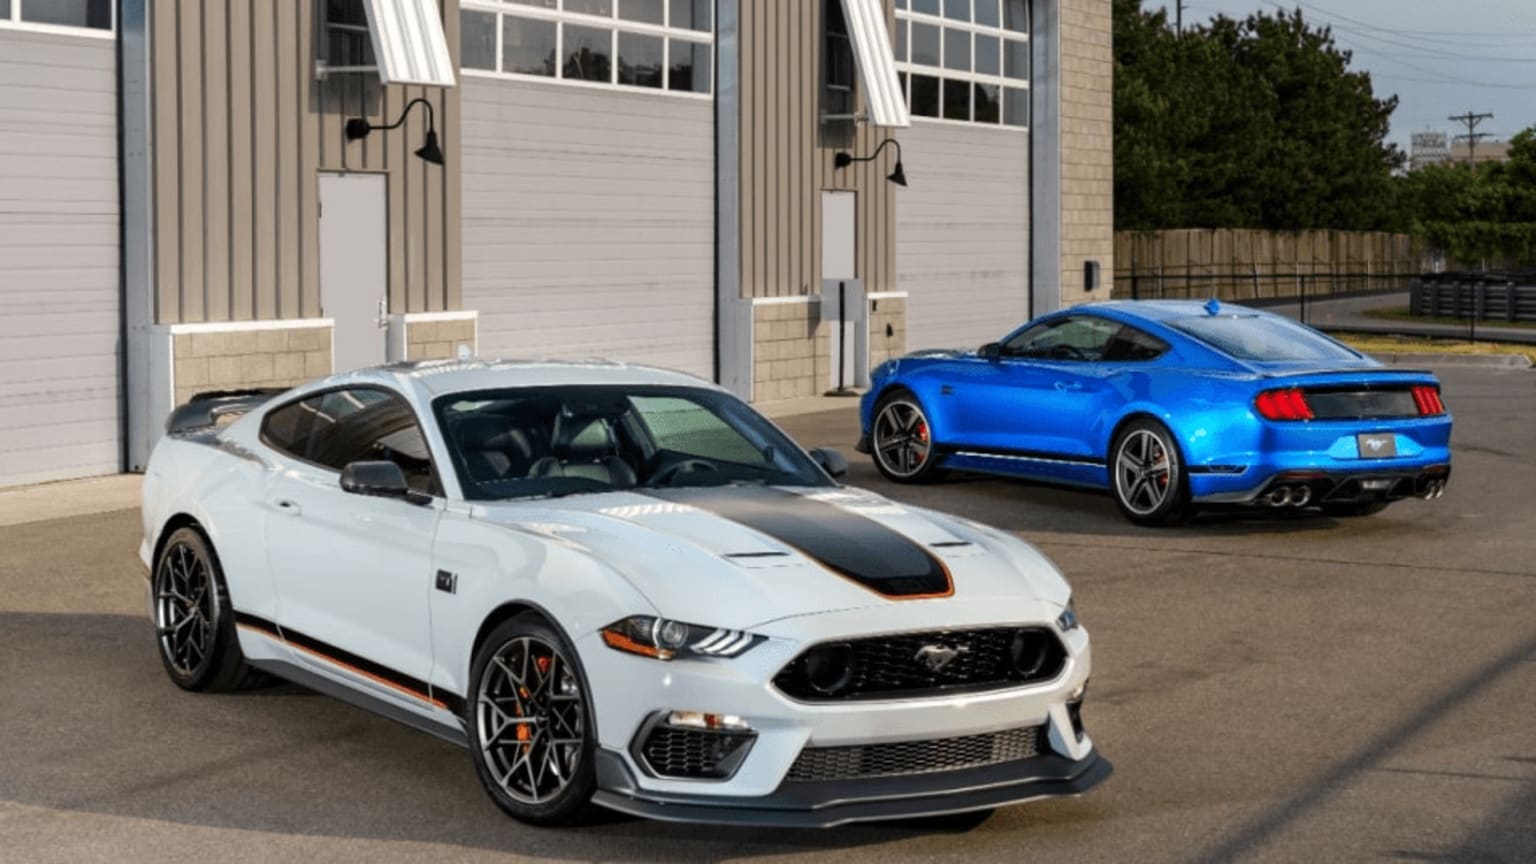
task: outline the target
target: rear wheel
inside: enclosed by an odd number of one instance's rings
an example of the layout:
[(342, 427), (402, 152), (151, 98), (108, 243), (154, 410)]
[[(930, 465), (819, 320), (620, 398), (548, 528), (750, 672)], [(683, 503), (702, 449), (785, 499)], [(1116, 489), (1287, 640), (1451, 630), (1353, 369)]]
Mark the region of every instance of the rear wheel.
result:
[(484, 788), (498, 806), (517, 820), (538, 825), (563, 825), (578, 821), (586, 814), (596, 785), (595, 764), (596, 740), (583, 676), (574, 652), (562, 635), (536, 614), (522, 613), (495, 628), (477, 651), (472, 669), (473, 698), (466, 708), (473, 764)]
[(1392, 502), (1382, 501), (1358, 501), (1353, 502), (1325, 503), (1321, 505), (1321, 510), (1325, 515), (1343, 518), (1351, 518), (1371, 516), (1383, 511)]
[(152, 580), (154, 622), (160, 656), (170, 678), (180, 688), (191, 691), (221, 692), (243, 688), (255, 680), (255, 671), (246, 664), (235, 630), (228, 592), (210, 543), (198, 529), (189, 526), (177, 530), (164, 542)]
[(1189, 514), (1189, 496), (1182, 457), (1171, 433), (1163, 424), (1149, 418), (1134, 420), (1120, 432), (1111, 449), (1111, 490), (1122, 513), (1132, 522), (1143, 525), (1167, 525), (1181, 520)]
[(940, 475), (929, 419), (917, 398), (906, 392), (897, 392), (882, 398), (876, 408), (871, 437), (872, 455), (877, 468), (886, 478), (899, 483), (919, 483), (937, 479)]

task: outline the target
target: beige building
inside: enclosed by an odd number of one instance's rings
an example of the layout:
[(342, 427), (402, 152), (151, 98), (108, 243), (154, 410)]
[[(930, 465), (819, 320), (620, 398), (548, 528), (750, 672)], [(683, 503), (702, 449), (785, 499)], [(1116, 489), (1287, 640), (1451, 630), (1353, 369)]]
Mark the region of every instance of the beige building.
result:
[(910, 349), (980, 345), (1035, 313), (1107, 295), (1112, 270), (1111, 41), (1109, 0), (207, 0), (0, 2), (0, 126), (11, 145), (0, 167), (0, 486), (141, 468), (170, 408), (200, 391), (291, 384), (338, 369), (469, 351), (502, 356), (605, 356), (684, 369), (763, 403), (860, 384), (872, 364)]

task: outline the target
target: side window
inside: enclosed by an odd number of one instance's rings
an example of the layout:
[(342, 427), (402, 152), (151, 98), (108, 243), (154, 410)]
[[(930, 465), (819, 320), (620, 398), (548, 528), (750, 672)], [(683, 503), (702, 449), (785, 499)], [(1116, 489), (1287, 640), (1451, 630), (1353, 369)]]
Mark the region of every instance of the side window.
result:
[(354, 460), (391, 460), (401, 467), (412, 489), (431, 494), (441, 494), (423, 434), (410, 407), (400, 398), (383, 390), (368, 388), (354, 388), (323, 393), (278, 410), (268, 416), (262, 431), (268, 444), (300, 459), (337, 471)]
[(1080, 315), (1053, 320), (1027, 329), (1003, 345), (1002, 356), (1009, 357), (1077, 361), (1093, 361), (1103, 359), (1108, 345), (1122, 325), (1105, 319), (1084, 315)]
[(1170, 346), (1162, 340), (1129, 325), (1124, 325), (1111, 339), (1105, 347), (1101, 359), (1110, 362), (1142, 362), (1155, 359), (1167, 351)]

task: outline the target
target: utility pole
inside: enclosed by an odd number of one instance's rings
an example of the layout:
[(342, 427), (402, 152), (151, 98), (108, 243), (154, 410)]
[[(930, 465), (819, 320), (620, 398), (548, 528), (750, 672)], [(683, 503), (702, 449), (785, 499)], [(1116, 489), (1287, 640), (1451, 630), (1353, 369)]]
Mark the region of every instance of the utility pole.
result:
[(1184, 6), (1184, 0), (1175, 0), (1176, 10), (1176, 30), (1177, 34), (1182, 35), (1182, 17)]
[(1479, 133), (1475, 131), (1477, 127), (1482, 121), (1494, 118), (1492, 113), (1483, 113), (1475, 114), (1470, 111), (1463, 115), (1453, 115), (1447, 119), (1463, 124), (1467, 129), (1467, 133), (1463, 135), (1457, 135), (1454, 140), (1467, 140), (1469, 147), (1469, 155), (1468, 164), (1475, 165), (1475, 151), (1476, 143), (1481, 139), (1489, 137), (1489, 133)]

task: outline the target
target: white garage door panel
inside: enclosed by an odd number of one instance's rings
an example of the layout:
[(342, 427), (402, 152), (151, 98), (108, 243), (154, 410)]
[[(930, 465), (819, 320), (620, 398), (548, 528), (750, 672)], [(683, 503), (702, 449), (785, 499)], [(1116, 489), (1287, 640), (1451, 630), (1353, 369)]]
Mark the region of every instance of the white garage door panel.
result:
[(899, 135), (911, 185), (899, 194), (897, 217), (897, 288), (910, 293), (907, 308), (907, 347), (911, 350), (930, 348), (973, 348), (998, 338), (1028, 316), (1029, 177), (1027, 133), (1013, 129), (917, 122)]
[(601, 357), (664, 366), (710, 378), (713, 370), (713, 262), (714, 203), (712, 106), (708, 101), (637, 93), (625, 93), (465, 76), (463, 80), (463, 307), (478, 310), (481, 354), (506, 357)]
[(0, 487), (115, 472), (120, 466), (118, 230), (114, 47), (111, 41), (0, 29)]

